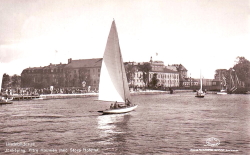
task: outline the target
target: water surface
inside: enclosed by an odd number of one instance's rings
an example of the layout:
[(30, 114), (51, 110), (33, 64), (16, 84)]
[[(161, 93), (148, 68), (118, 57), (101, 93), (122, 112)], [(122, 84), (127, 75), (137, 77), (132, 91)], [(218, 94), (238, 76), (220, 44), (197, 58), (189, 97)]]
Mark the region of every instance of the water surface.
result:
[[(0, 154), (246, 154), (250, 152), (250, 130), (249, 126), (250, 118), (250, 95), (223, 95), (209, 94), (202, 98), (195, 98), (195, 93), (176, 93), (178, 94), (144, 95), (132, 96), (133, 102), (139, 105), (135, 111), (126, 114), (108, 115), (101, 115), (97, 110), (103, 110), (109, 107), (109, 103), (98, 102), (96, 97), (85, 98), (65, 99), (30, 101), (17, 101), (10, 105), (0, 105)], [(206, 142), (213, 137), (220, 141), (215, 146), (207, 145)]]

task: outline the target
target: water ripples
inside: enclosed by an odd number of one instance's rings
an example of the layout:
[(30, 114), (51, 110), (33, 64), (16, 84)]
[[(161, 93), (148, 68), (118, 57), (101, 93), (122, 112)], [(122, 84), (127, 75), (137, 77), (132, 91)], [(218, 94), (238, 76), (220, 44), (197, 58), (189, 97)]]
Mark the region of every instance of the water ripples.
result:
[[(195, 98), (193, 93), (180, 93), (182, 94), (145, 95), (133, 96), (133, 101), (139, 105), (136, 111), (127, 114), (111, 115), (101, 115), (96, 111), (105, 109), (109, 107), (109, 103), (103, 103), (96, 101), (96, 97), (72, 99), (65, 99), (33, 101), (18, 101), (10, 105), (0, 106), (0, 127), (1, 131), (0, 136), (0, 144), (2, 153), (3, 149), (10, 148), (4, 144), (7, 142), (34, 142), (37, 148), (52, 149), (50, 148), (59, 149), (81, 148), (88, 149), (97, 149), (99, 152), (87, 152), (91, 154), (191, 154), (196, 152), (190, 152), (190, 149), (197, 149), (212, 148), (209, 146), (205, 146), (208, 138), (214, 137), (220, 140), (220, 145), (216, 148), (231, 149), (235, 149), (240, 150), (235, 154), (242, 154), (250, 152), (249, 148), (250, 138), (249, 128), (250, 114), (250, 107), (249, 96), (245, 95), (228, 95), (224, 96), (209, 94), (203, 99)], [(233, 152), (224, 152), (221, 154), (230, 154)], [(197, 152), (200, 154), (207, 154), (207, 152)], [(217, 154), (221, 152), (213, 152)]]

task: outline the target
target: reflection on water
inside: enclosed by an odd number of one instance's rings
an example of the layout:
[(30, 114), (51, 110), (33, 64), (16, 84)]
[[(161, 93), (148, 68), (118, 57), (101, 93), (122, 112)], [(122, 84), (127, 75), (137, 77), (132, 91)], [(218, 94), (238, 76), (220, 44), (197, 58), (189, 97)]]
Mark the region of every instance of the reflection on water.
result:
[(125, 131), (129, 130), (127, 124), (131, 116), (128, 112), (127, 114), (123, 114), (107, 115), (101, 115), (97, 117), (98, 126), (99, 132), (98, 131), (101, 141), (97, 142), (105, 145), (112, 144), (116, 144), (114, 143), (125, 141), (126, 134), (127, 132)]

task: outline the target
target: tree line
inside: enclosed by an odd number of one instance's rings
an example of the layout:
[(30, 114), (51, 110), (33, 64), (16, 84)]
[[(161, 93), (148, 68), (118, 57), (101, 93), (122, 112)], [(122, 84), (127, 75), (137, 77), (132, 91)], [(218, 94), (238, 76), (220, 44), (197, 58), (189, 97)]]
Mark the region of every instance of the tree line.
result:
[(2, 88), (4, 88), (4, 89), (12, 87), (13, 88), (20, 87), (21, 85), (21, 76), (20, 76), (16, 74), (15, 74), (12, 76), (9, 75), (5, 73), (4, 75), (3, 73), (3, 77), (1, 83), (2, 81)]
[[(248, 60), (244, 57), (238, 56), (235, 61), (235, 65), (231, 68), (230, 69), (225, 71), (226, 72), (222, 75), (224, 75), (226, 79), (226, 83), (229, 84), (230, 82), (230, 76), (232, 76), (232, 72), (234, 72), (234, 75), (237, 75), (238, 79), (245, 84), (245, 87), (250, 87), (250, 61)], [(218, 74), (219, 70), (219, 69), (214, 73)]]

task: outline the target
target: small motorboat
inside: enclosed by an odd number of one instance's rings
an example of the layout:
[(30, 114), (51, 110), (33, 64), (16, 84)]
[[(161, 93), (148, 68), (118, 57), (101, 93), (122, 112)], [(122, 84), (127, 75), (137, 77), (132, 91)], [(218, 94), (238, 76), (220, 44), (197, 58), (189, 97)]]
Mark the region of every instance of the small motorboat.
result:
[(203, 98), (205, 97), (205, 93), (199, 93), (194, 97)]
[(222, 89), (219, 93), (218, 91), (217, 94), (221, 95), (225, 95), (228, 94), (227, 91)]
[(0, 105), (7, 104), (12, 104), (14, 102), (8, 101), (10, 100), (0, 99)]

